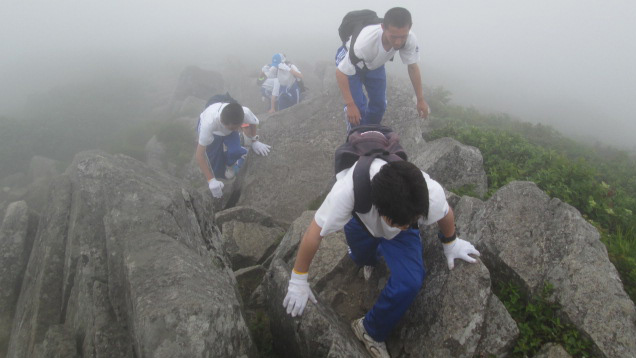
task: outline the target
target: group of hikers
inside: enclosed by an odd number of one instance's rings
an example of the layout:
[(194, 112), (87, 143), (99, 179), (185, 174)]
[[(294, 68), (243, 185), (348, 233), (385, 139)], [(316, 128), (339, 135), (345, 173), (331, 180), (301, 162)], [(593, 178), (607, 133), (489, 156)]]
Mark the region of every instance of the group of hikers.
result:
[(297, 66), (286, 59), (286, 56), (282, 53), (276, 53), (272, 58), (272, 62), (262, 67), (261, 73), (256, 83), (261, 83), (261, 94), (264, 101), (267, 100), (269, 104), (269, 109), (268, 113), (271, 113), (288, 108), (300, 102), (302, 98), (302, 92), (304, 88), (302, 80), (303, 76)]
[[(422, 286), (425, 276), (419, 225), (438, 224), (440, 239), (449, 270), (454, 268), (455, 258), (474, 263), (479, 253), (472, 244), (458, 237), (453, 212), (446, 200), (442, 186), (408, 160), (396, 133), (380, 124), (386, 108), (386, 75), (384, 65), (398, 53), (408, 72), (417, 100), (417, 111), (424, 119), (431, 113), (424, 98), (419, 67), (419, 50), (415, 35), (411, 32), (412, 20), (408, 9), (398, 7), (388, 10), (382, 20), (371, 10), (352, 11), (345, 16), (339, 30), (343, 43), (336, 55), (336, 78), (342, 95), (348, 129), (346, 142), (337, 148), (335, 157), (336, 181), (308, 227), (300, 243), (283, 305), (292, 317), (302, 315), (309, 300), (317, 303), (308, 281), (309, 268), (323, 237), (344, 229), (350, 257), (363, 271), (364, 279), (369, 280), (375, 266), (383, 259), (390, 271), (390, 277), (371, 310), (364, 316), (352, 322), (352, 330), (373, 357), (390, 357), (384, 342), (413, 301)], [(213, 197), (222, 197), (223, 184), (219, 179), (235, 177), (249, 150), (241, 145), (239, 130), (243, 131), (244, 143), (259, 155), (267, 156), (272, 147), (261, 142), (255, 131), (259, 121), (249, 109), (240, 105), (226, 94), (212, 99), (200, 117), (199, 136), (196, 158), (207, 180)], [(295, 78), (303, 77), (295, 66), (286, 64), (283, 54), (276, 54), (269, 67), (288, 72)], [(281, 81), (275, 95), (281, 110), (282, 93), (295, 85)]]

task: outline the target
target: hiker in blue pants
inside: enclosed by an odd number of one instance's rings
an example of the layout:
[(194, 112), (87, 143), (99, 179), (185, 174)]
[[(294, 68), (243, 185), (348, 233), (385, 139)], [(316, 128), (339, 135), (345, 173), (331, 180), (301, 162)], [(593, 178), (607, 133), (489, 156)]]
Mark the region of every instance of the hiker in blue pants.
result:
[[(271, 147), (261, 142), (256, 134), (256, 127), (259, 123), (258, 118), (247, 108), (240, 105), (228, 95), (216, 95), (207, 103), (209, 104), (201, 114), (198, 126), (198, 143), (195, 155), (198, 165), (208, 181), (208, 186), (214, 198), (222, 198), (224, 183), (217, 179), (231, 179), (235, 176), (243, 162), (248, 149), (241, 146), (239, 132), (243, 128), (245, 144), (251, 146), (252, 150), (259, 155), (267, 156)], [(215, 97), (225, 100), (220, 102), (214, 101)]]
[(300, 102), (302, 98), (299, 83), (302, 80), (303, 76), (298, 67), (287, 60), (284, 54), (278, 53), (272, 57), (272, 63), (269, 70), (269, 75), (275, 74), (277, 81), (274, 85), (271, 96), (271, 105), (269, 113), (288, 108)]
[[(386, 77), (384, 64), (392, 59), (398, 52), (403, 63), (407, 65), (409, 77), (413, 86), (417, 100), (416, 107), (420, 116), (425, 119), (430, 112), (428, 105), (424, 98), (420, 70), (418, 64), (419, 58), (419, 49), (415, 35), (411, 31), (412, 21), (410, 12), (403, 8), (396, 7), (387, 11), (381, 23), (364, 26), (358, 33), (349, 34), (349, 40), (338, 49), (336, 56), (336, 79), (345, 103), (344, 109), (349, 123), (349, 127), (364, 124), (380, 123), (386, 108)], [(362, 90), (363, 85), (369, 96), (368, 101)], [(364, 24), (349, 24), (354, 28)]]
[(308, 301), (317, 302), (307, 279), (310, 265), (323, 237), (344, 228), (350, 256), (358, 266), (364, 266), (365, 280), (370, 276), (378, 255), (382, 256), (390, 271), (389, 279), (372, 309), (363, 317), (353, 321), (352, 328), (355, 334), (364, 344), (373, 357), (389, 357), (384, 341), (411, 304), (421, 288), (425, 275), (419, 231), (416, 224), (427, 225), (437, 223), (440, 229), (440, 238), (449, 269), (454, 267), (456, 257), (471, 263), (477, 260), (469, 255), (480, 255), (472, 244), (456, 236), (453, 212), (446, 201), (443, 187), (407, 160), (390, 162), (375, 157), (369, 167), (371, 207), (368, 212), (359, 212), (354, 210), (356, 202), (354, 191), (354, 168), (362, 162), (357, 160), (353, 167), (342, 170), (336, 176), (336, 182), (315, 215), (301, 241), (283, 304), (289, 314), (297, 316), (302, 314)]

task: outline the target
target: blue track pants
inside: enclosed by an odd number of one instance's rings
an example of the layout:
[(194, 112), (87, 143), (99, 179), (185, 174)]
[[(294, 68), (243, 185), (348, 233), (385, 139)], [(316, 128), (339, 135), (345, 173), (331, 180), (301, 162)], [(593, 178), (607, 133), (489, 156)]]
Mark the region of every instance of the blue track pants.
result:
[(357, 219), (353, 218), (345, 225), (344, 231), (350, 250), (350, 256), (358, 266), (369, 265), (375, 265), (379, 254), (383, 257), (391, 273), (389, 279), (373, 307), (366, 315), (363, 322), (366, 330), (376, 341), (385, 341), (389, 334), (397, 324), (419, 292), (425, 277), (422, 255), (422, 247), (418, 229), (409, 229), (401, 231), (396, 237), (390, 240), (371, 236)]

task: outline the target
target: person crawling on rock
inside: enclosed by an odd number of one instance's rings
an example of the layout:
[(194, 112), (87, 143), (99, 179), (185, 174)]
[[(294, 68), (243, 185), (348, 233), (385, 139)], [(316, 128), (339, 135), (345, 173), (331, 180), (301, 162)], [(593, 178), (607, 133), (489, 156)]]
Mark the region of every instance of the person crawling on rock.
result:
[(267, 77), (276, 77), (277, 81), (272, 82), (273, 85), (270, 98), (271, 102), (269, 113), (273, 113), (279, 110), (285, 109), (297, 104), (302, 100), (301, 90), (301, 86), (303, 76), (298, 67), (286, 59), (285, 54), (278, 53), (272, 56), (272, 62), (268, 70)]
[[(420, 225), (438, 224), (440, 231), (438, 235), (441, 240), (449, 269), (453, 269), (456, 257), (471, 263), (477, 262), (471, 255), (480, 255), (473, 245), (457, 236), (453, 212), (446, 200), (442, 186), (412, 163), (408, 162), (394, 132), (366, 131), (365, 127), (356, 127), (346, 143), (336, 150), (336, 182), (317, 211), (301, 241), (283, 305), (292, 317), (302, 314), (308, 299), (317, 304), (308, 282), (308, 271), (322, 238), (343, 228), (349, 248), (349, 257), (362, 268), (366, 280), (371, 276), (372, 269), (378, 262), (379, 257), (383, 258), (390, 271), (390, 277), (373, 307), (365, 316), (353, 321), (352, 329), (373, 357), (389, 357), (384, 342), (417, 295), (423, 283), (425, 273), (418, 220)], [(364, 140), (384, 141), (384, 154), (356, 157), (355, 151), (370, 144)], [(353, 164), (337, 158), (355, 158)]]
[(243, 107), (227, 94), (213, 96), (208, 102), (205, 110), (201, 113), (198, 126), (198, 144), (195, 155), (198, 164), (202, 172), (206, 177), (210, 191), (215, 198), (222, 198), (224, 184), (217, 179), (232, 179), (238, 172), (245, 159), (249, 149), (241, 146), (239, 131), (243, 128), (244, 144), (250, 146), (255, 153), (264, 156), (268, 155), (271, 146), (262, 143), (256, 133), (259, 120), (248, 107)]
[[(426, 118), (430, 112), (428, 105), (424, 98), (420, 70), (418, 64), (420, 57), (416, 36), (410, 31), (412, 24), (411, 12), (398, 6), (387, 11), (383, 19), (378, 18), (375, 12), (368, 10), (361, 10), (348, 13), (344, 18), (339, 30), (343, 44), (338, 50), (336, 56), (336, 79), (345, 103), (345, 110), (349, 128), (362, 124), (380, 124), (386, 108), (386, 82), (385, 63), (392, 60), (398, 52), (403, 63), (407, 65), (409, 77), (413, 86), (417, 100), (416, 108), (421, 117)], [(363, 86), (365, 87), (368, 98), (364, 95)]]

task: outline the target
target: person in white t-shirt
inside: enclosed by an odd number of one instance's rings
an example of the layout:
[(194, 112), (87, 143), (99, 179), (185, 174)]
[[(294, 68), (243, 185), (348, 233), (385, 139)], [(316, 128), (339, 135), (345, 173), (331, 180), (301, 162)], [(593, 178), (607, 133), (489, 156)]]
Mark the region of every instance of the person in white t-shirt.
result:
[(262, 78), (261, 89), (261, 93), (264, 101), (266, 99), (270, 106), (269, 110), (274, 108), (271, 104), (272, 91), (273, 91), (275, 87), (280, 87), (277, 76), (277, 71), (269, 64), (266, 65), (261, 68), (261, 74), (259, 80)]
[(215, 198), (222, 197), (224, 184), (217, 179), (230, 179), (234, 177), (243, 162), (248, 150), (241, 146), (239, 132), (243, 124), (249, 125), (243, 128), (245, 144), (250, 145), (253, 151), (258, 154), (264, 156), (268, 155), (271, 146), (262, 143), (256, 133), (259, 122), (258, 118), (253, 114), (251, 110), (235, 102), (228, 103), (222, 102), (211, 104), (201, 113), (198, 128), (199, 137), (195, 157), (200, 168), (207, 180), (210, 191)]
[(468, 242), (457, 237), (453, 212), (446, 201), (443, 187), (414, 165), (406, 161), (387, 162), (381, 159), (374, 159), (370, 166), (369, 172), (371, 179), (371, 210), (366, 213), (354, 212), (354, 185), (353, 172), (359, 161), (351, 168), (343, 170), (336, 175), (336, 182), (315, 215), (301, 241), (289, 284), (288, 291), (283, 303), (288, 313), (294, 316), (301, 315), (309, 298), (317, 303), (307, 280), (310, 265), (323, 237), (344, 228), (350, 256), (358, 266), (364, 266), (366, 279), (368, 268), (376, 265), (379, 254), (383, 257), (391, 273), (390, 277), (372, 309), (363, 317), (353, 322), (352, 327), (357, 336), (374, 356), (388, 356), (384, 342), (416, 296), (422, 285), (425, 275), (422, 256), (422, 248), (417, 223), (429, 225), (437, 222), (449, 269), (454, 268), (454, 259), (459, 258), (469, 262), (477, 262), (469, 254), (479, 255), (478, 251)]
[[(362, 29), (357, 38), (354, 45), (353, 53), (360, 61), (354, 64), (351, 60), (349, 55), (351, 39), (345, 45), (338, 49), (336, 60), (337, 69), (336, 74), (337, 82), (345, 103), (345, 110), (349, 127), (361, 124), (380, 124), (386, 108), (386, 76), (384, 64), (393, 59), (394, 55), (398, 52), (403, 63), (407, 65), (409, 77), (413, 86), (417, 100), (417, 109), (420, 116), (425, 119), (429, 113), (429, 107), (424, 98), (420, 70), (418, 65), (419, 57), (419, 49), (415, 35), (411, 31), (412, 21), (410, 12), (403, 8), (398, 7), (388, 10), (384, 17), (382, 24), (366, 26)], [(368, 101), (363, 91), (363, 85), (368, 95)]]
[(272, 89), (270, 113), (288, 108), (300, 102), (301, 98), (300, 89), (297, 82), (302, 79), (303, 76), (298, 67), (286, 60), (285, 54), (278, 53), (273, 56), (268, 76), (274, 74), (278, 80)]

